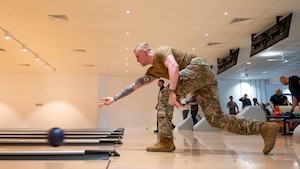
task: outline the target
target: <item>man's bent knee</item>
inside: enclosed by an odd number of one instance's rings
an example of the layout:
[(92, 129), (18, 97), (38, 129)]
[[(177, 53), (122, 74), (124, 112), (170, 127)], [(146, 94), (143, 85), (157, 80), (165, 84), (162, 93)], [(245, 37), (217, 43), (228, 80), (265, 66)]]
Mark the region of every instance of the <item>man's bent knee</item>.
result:
[(158, 111), (157, 116), (162, 118), (166, 117), (166, 112), (162, 111)]

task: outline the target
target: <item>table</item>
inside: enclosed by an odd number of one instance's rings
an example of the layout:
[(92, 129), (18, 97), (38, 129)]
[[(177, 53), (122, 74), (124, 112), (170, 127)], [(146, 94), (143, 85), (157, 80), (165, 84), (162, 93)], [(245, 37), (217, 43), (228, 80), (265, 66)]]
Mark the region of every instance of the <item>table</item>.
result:
[(284, 128), (284, 132), (283, 135), (289, 135), (293, 133), (293, 131), (291, 131), (289, 126), (290, 122), (296, 123), (296, 122), (300, 123), (300, 117), (283, 116), (267, 116), (267, 121), (270, 122), (282, 122), (284, 123), (283, 128)]

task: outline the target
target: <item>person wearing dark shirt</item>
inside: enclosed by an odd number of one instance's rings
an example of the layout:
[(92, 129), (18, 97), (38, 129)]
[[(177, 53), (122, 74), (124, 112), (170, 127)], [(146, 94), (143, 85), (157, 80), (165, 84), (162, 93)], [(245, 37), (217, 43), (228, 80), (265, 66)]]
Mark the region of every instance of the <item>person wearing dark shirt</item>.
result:
[(247, 106), (251, 106), (252, 104), (250, 99), (249, 99), (247, 94), (244, 94), (244, 97), (243, 97), (238, 100), (242, 102), (242, 108), (246, 107)]
[(253, 106), (259, 106), (259, 102), (258, 102), (257, 98), (253, 98)]
[(292, 107), (290, 111), (290, 112), (294, 112), (295, 107), (298, 105), (300, 110), (300, 105), (298, 104), (300, 101), (300, 80), (299, 76), (291, 76), (289, 77), (285, 76), (281, 76), (279, 80), (280, 80), (281, 84), (286, 85), (288, 85), (292, 96)]
[(274, 111), (274, 109), (276, 106), (285, 105), (289, 105), (289, 102), (286, 96), (283, 95), (281, 89), (277, 88), (275, 90), (275, 94), (271, 96), (269, 104), (272, 110)]

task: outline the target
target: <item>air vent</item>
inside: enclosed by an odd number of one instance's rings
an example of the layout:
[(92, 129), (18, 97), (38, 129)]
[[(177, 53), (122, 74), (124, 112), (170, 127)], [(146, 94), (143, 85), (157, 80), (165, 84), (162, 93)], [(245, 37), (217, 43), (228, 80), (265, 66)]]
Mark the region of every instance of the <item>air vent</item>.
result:
[(21, 66), (30, 67), (32, 65), (28, 64), (18, 64)]
[(251, 20), (253, 18), (235, 18), (229, 23), (234, 24), (232, 23), (237, 23)]
[(207, 46), (212, 46), (221, 44), (223, 43), (208, 43)]
[(85, 67), (94, 67), (94, 65), (88, 64), (86, 65), (82, 65)]
[(69, 21), (68, 17), (66, 16), (68, 15), (48, 15), (49, 20), (51, 21), (58, 20), (65, 21)]
[(86, 50), (82, 49), (73, 49), (73, 52), (84, 53), (86, 53)]

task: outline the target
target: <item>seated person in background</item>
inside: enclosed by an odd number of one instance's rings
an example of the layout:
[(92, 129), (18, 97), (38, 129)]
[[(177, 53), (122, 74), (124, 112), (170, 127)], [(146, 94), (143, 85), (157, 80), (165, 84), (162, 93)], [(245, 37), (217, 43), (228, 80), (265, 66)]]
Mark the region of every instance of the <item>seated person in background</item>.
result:
[(253, 98), (253, 106), (259, 106), (259, 104), (257, 98)]
[(275, 94), (271, 96), (270, 101), (270, 107), (274, 112), (274, 108), (277, 106), (284, 105), (288, 105), (290, 104), (289, 101), (288, 101), (286, 96), (282, 95), (282, 93), (281, 89), (277, 88), (275, 90)]
[(263, 109), (267, 116), (271, 116), (271, 114), (269, 110), (266, 105), (267, 104), (261, 103), (260, 104), (261, 108)]

